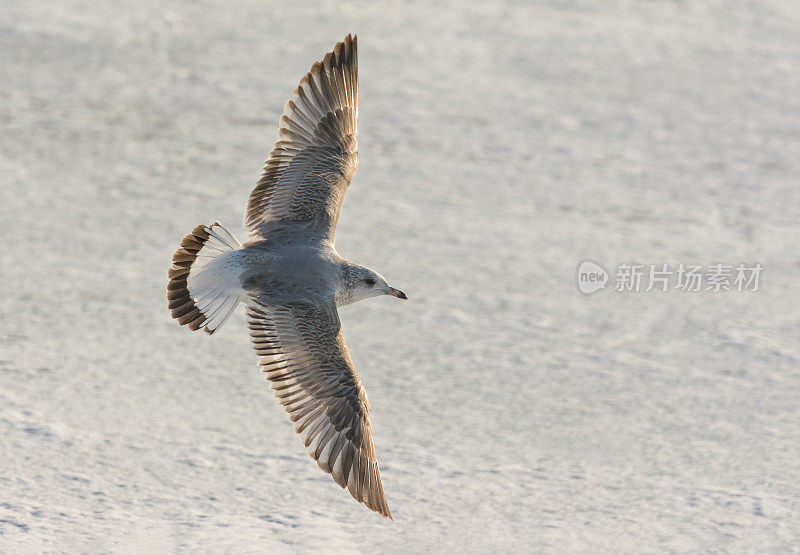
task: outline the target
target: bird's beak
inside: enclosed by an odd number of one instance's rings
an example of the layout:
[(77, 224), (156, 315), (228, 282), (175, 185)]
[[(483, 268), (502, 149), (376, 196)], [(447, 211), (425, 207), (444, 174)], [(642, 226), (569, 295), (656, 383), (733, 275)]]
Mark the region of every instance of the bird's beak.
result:
[(407, 300), (408, 298), (405, 293), (395, 288), (391, 287), (390, 288), (386, 293), (386, 294), (391, 295), (403, 300)]

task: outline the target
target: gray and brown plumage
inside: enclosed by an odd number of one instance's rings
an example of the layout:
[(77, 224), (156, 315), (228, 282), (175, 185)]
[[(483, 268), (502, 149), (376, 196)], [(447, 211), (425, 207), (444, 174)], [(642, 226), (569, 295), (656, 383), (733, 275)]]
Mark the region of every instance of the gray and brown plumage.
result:
[(335, 251), (334, 236), (342, 201), (358, 165), (357, 141), (358, 87), (357, 39), (349, 35), (304, 76), (286, 106), (280, 120), (280, 138), (270, 154), (261, 177), (248, 201), (244, 222), (251, 235), (243, 246), (219, 223), (197, 226), (182, 242), (173, 259), (167, 295), (172, 316), (191, 329), (215, 333), (241, 301), (245, 305), (252, 342), (276, 397), (285, 409), (310, 456), (355, 498), (383, 516), (391, 517), (382, 486), (369, 417), (369, 400), (348, 352), (336, 307), (383, 294), (405, 299), (405, 294), (389, 285), (379, 273), (346, 260)]

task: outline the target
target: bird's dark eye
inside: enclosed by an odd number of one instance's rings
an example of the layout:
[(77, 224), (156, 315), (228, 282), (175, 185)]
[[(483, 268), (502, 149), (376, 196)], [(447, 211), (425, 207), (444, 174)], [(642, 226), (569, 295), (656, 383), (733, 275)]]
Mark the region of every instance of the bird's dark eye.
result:
[(368, 278), (370, 277), (364, 279), (365, 283), (370, 287), (374, 286), (376, 283), (376, 281), (372, 278)]

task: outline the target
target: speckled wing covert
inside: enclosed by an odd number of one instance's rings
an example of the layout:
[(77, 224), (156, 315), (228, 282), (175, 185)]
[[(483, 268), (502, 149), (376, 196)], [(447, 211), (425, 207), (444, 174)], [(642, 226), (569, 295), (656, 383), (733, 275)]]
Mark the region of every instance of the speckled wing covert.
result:
[(249, 197), (244, 224), (255, 234), (266, 234), (272, 222), (283, 221), (307, 222), (311, 228), (332, 240), (344, 196), (358, 165), (357, 141), (358, 91), (357, 37), (349, 35), (304, 76), (285, 107), (280, 120), (280, 138), (274, 147), (266, 163), (260, 180)]
[(313, 304), (300, 303), (275, 305), (263, 295), (253, 299), (247, 310), (248, 321), (255, 350), (260, 356), (259, 364), (267, 375), (274, 393), (286, 410), (309, 454), (325, 472), (329, 472), (341, 487), (346, 487), (354, 498), (385, 517), (392, 518), (384, 494), (372, 436), (367, 396), (350, 357), (341, 327), (333, 298)]

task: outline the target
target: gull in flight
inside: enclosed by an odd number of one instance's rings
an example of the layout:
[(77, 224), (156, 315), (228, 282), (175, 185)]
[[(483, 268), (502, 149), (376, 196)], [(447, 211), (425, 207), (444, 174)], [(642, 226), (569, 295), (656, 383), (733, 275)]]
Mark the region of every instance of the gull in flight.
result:
[(383, 275), (340, 257), (334, 246), (335, 229), (344, 197), (358, 164), (357, 141), (358, 92), (357, 38), (349, 35), (303, 77), (285, 107), (280, 120), (280, 138), (269, 155), (262, 174), (247, 203), (245, 223), (251, 234), (243, 246), (221, 224), (199, 225), (183, 239), (170, 267), (167, 297), (172, 317), (192, 330), (204, 329), (210, 335), (220, 328), (241, 301), (245, 306), (252, 342), (274, 393), (288, 414), (309, 455), (359, 502), (386, 517), (392, 518), (383, 492), (370, 423), (368, 398), (348, 351), (336, 307), (383, 294), (406, 300), (405, 293), (389, 285)]

